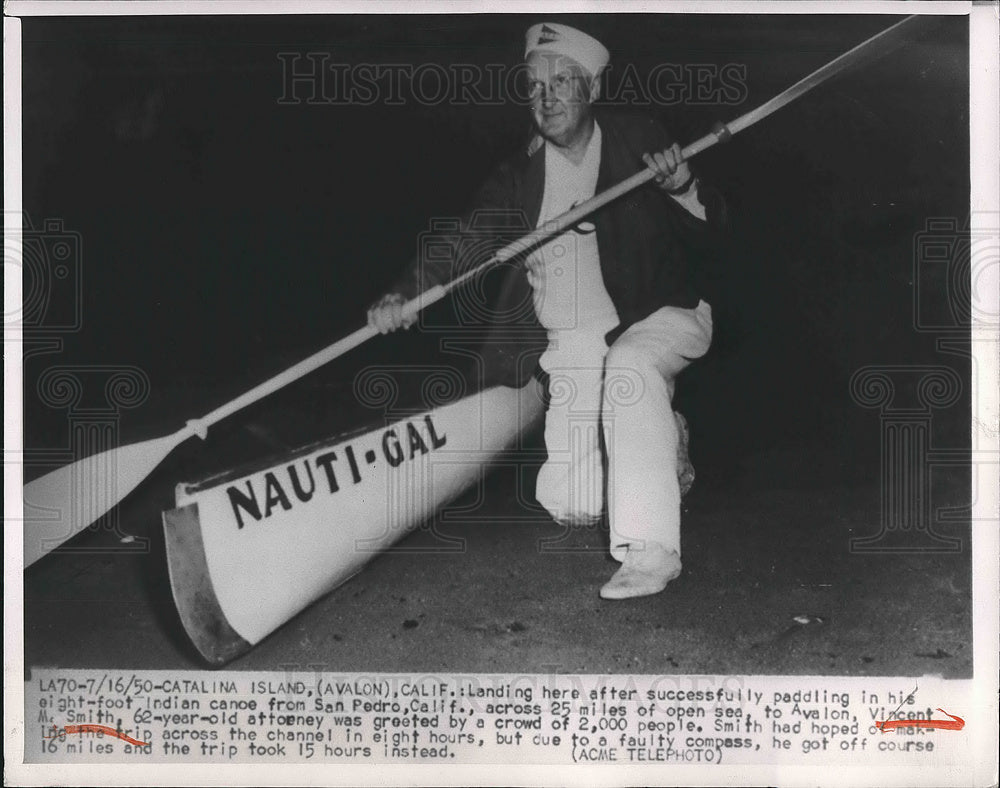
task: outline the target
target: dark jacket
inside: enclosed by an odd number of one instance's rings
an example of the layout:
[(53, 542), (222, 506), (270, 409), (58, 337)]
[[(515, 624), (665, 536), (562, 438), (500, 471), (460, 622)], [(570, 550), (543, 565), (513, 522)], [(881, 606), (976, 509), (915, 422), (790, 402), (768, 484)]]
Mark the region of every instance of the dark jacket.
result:
[[(726, 224), (724, 203), (719, 195), (699, 180), (699, 198), (706, 208), (707, 222), (696, 218), (651, 182), (608, 204), (588, 218), (596, 227), (603, 282), (619, 315), (620, 324), (606, 336), (609, 345), (627, 328), (665, 305), (693, 308), (698, 304), (697, 272), (714, 255), (713, 235)], [(528, 147), (499, 165), (477, 194), (473, 210), (461, 221), (425, 235), (431, 242), (421, 244), (421, 252), (394, 289), (409, 298), (437, 284), (446, 282), (489, 257), (492, 252), (536, 227), (544, 191), (544, 146), (537, 135)], [(520, 257), (499, 267), (469, 296), (456, 298), (461, 324), (485, 330), (482, 354), (486, 384), (523, 385), (535, 371), (538, 358), (547, 345), (547, 336), (534, 315), (532, 293)], [(644, 169), (642, 154), (665, 149), (674, 142), (664, 129), (650, 118), (599, 112), (596, 117), (603, 134), (596, 194)]]

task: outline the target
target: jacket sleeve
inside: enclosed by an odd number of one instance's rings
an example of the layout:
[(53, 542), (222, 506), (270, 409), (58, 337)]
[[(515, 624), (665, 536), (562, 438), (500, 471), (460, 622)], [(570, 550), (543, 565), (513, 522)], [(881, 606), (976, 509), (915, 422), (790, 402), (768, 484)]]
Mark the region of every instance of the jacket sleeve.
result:
[(431, 219), (429, 229), (421, 233), (416, 254), (390, 290), (410, 299), (434, 286), (446, 283), (489, 258), (488, 250), (495, 249), (497, 243), (489, 243), (492, 238), (507, 238), (511, 232), (520, 230), (523, 223), (513, 208), (515, 200), (511, 166), (506, 162), (497, 167), (477, 191), (467, 212), (458, 218)]
[[(513, 158), (500, 165), (478, 190), (467, 213), (460, 218), (431, 222), (431, 229), (421, 235), (418, 253), (397, 281), (394, 290), (410, 299), (432, 286), (448, 282), (491, 257), (500, 248), (531, 229), (518, 195), (520, 186)], [(534, 318), (530, 287), (521, 265), (497, 266), (466, 293), (466, 298), (452, 300), (458, 325), (487, 329), (477, 348), (480, 361), (478, 385), (482, 388), (499, 384), (519, 388), (531, 378), (537, 366), (537, 360), (547, 344), (547, 335)]]

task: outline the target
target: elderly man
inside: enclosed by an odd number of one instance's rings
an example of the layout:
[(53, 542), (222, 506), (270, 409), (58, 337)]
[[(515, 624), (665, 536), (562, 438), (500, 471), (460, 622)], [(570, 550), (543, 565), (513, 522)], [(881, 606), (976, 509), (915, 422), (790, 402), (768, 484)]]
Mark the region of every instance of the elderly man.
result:
[[(710, 253), (710, 227), (721, 222), (722, 207), (681, 159), (679, 146), (654, 121), (595, 112), (609, 55), (602, 43), (569, 25), (537, 24), (528, 30), (525, 54), (535, 135), (525, 150), (499, 166), (478, 195), (477, 207), (517, 211), (532, 228), (543, 224), (646, 166), (656, 171), (655, 183), (628, 194), (531, 252), (524, 265), (508, 273), (496, 314), (510, 314), (520, 300), (529, 300), (546, 339), (543, 353), (526, 346), (505, 351), (515, 370), (499, 382), (520, 386), (538, 365), (547, 374), (550, 399), (545, 422), (546, 461), (538, 474), (536, 497), (558, 522), (590, 523), (602, 516), (606, 480), (611, 555), (622, 564), (599, 594), (609, 600), (656, 594), (680, 574), (680, 491), (676, 472), (680, 429), (671, 405), (676, 375), (709, 349), (712, 331), (711, 309), (692, 288), (692, 269)], [(427, 261), (417, 261), (393, 290), (369, 310), (369, 322), (384, 333), (407, 325), (400, 314), (401, 303), (455, 274)], [(602, 436), (608, 476), (604, 476)], [(493, 346), (486, 354), (504, 355)]]

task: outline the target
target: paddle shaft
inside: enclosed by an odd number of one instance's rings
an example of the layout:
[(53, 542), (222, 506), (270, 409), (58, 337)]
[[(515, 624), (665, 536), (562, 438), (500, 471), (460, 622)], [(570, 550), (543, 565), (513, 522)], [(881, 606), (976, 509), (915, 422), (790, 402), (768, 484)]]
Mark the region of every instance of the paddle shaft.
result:
[[(506, 261), (529, 250), (551, 236), (558, 235), (595, 211), (656, 177), (652, 169), (644, 169), (522, 237), (498, 251), (494, 256), (445, 284), (432, 287), (402, 306), (403, 317), (408, 318), (440, 300), (453, 289), (492, 266)], [(885, 41), (918, 18), (912, 15), (866, 40), (810, 74), (767, 102), (690, 144), (681, 150), (681, 161), (687, 160), (753, 125), (857, 62), (862, 54), (872, 49), (874, 44)], [(200, 419), (188, 423), (192, 434), (203, 434), (207, 427), (265, 397), (358, 346), (379, 333), (373, 326), (365, 326), (216, 409)]]
[[(445, 297), (451, 290), (490, 267), (510, 259), (572, 226), (597, 209), (654, 178), (656, 173), (647, 169), (632, 176), (499, 250), (493, 257), (445, 284), (430, 288), (402, 306), (402, 317), (409, 318)], [(188, 431), (192, 434), (203, 434), (208, 427), (280, 389), (351, 350), (380, 333), (376, 328), (366, 325), (212, 411), (201, 418), (188, 422)], [(709, 135), (684, 149), (682, 153), (686, 159), (716, 143), (719, 138)]]
[[(282, 388), (358, 346), (380, 333), (377, 328), (366, 325), (253, 388), (236, 398), (222, 405), (199, 419), (189, 422), (194, 434)], [(414, 314), (444, 297), (448, 291), (445, 287), (438, 286), (430, 289), (405, 304), (403, 308), (406, 316)]]

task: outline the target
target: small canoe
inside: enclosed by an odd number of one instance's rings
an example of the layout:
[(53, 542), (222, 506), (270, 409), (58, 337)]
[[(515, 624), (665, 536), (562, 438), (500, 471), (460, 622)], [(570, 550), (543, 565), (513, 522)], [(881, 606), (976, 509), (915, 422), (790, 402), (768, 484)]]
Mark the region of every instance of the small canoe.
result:
[(196, 482), (176, 485), (175, 508), (163, 513), (168, 566), (172, 592), (185, 629), (201, 655), (212, 665), (222, 665), (245, 652), (294, 616), (358, 572), (366, 562), (396, 542), (477, 481), (490, 463), (540, 420), (544, 409), (541, 386), (534, 380), (522, 389), (496, 387), (371, 430), (321, 441), (251, 467), (227, 471)]

